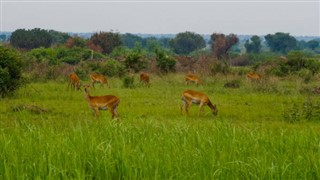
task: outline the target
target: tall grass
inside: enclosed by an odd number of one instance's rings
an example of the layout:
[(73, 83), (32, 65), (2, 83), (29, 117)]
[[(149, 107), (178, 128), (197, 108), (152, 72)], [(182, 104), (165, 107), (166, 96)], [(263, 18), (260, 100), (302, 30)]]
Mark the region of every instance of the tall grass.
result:
[[(315, 95), (299, 93), (301, 86), (295, 81), (277, 81), (276, 90), (271, 90), (258, 84), (253, 84), (238, 77), (241, 81), (241, 87), (237, 89), (229, 89), (223, 88), (223, 84), (228, 80), (224, 77), (206, 77), (204, 85), (197, 87), (195, 85), (185, 86), (181, 75), (172, 75), (161, 77), (152, 77), (150, 88), (138, 85), (131, 89), (122, 88), (122, 81), (118, 79), (110, 79), (111, 88), (101, 88), (91, 89), (90, 93), (95, 95), (112, 94), (119, 96), (121, 100), (118, 111), (121, 116), (119, 120), (112, 120), (109, 112), (102, 112), (100, 117), (96, 118), (84, 99), (84, 93), (75, 91), (67, 90), (67, 84), (54, 82), (30, 84), (20, 90), (14, 98), (0, 100), (0, 179), (318, 179), (320, 175), (320, 127), (318, 121), (305, 121), (293, 123), (287, 122), (283, 113), (287, 111), (288, 102), (303, 103), (306, 97), (319, 98)], [(180, 93), (186, 89), (193, 89), (205, 92), (218, 107), (219, 113), (217, 117), (212, 116), (208, 108), (199, 118), (197, 114), (198, 108), (192, 105), (189, 117), (180, 113)], [(13, 111), (13, 109), (22, 104), (32, 104), (48, 111), (41, 113), (34, 113), (27, 110)]]

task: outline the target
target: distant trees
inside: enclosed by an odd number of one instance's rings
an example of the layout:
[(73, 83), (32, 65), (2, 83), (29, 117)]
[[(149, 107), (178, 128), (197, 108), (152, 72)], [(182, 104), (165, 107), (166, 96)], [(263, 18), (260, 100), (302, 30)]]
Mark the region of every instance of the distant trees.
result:
[(50, 47), (53, 40), (53, 38), (48, 31), (38, 28), (31, 29), (33, 30), (18, 29), (12, 33), (10, 40), (11, 45), (17, 48), (27, 49), (31, 49), (41, 47)]
[(68, 38), (69, 39), (71, 36), (67, 33), (61, 32), (53, 30), (49, 30), (48, 32), (52, 38), (52, 44), (62, 44), (66, 42)]
[(245, 46), (247, 54), (248, 53), (260, 53), (262, 45), (261, 47), (261, 40), (259, 36), (254, 35), (254, 37), (253, 35), (250, 39), (251, 41), (248, 40), (246, 41), (244, 46)]
[(121, 40), (122, 38), (122, 44), (127, 47), (129, 48), (133, 48), (136, 44), (136, 43), (140, 43), (143, 47), (145, 43), (143, 38), (136, 35), (129, 33), (125, 33), (127, 34), (122, 35)]
[(121, 37), (119, 33), (107, 32), (101, 32), (97, 33), (94, 33), (91, 37), (88, 44), (89, 48), (99, 52), (101, 52), (105, 54), (109, 54), (113, 51), (112, 50), (121, 45), (122, 45)]
[(187, 32), (189, 31), (177, 34), (175, 38), (171, 39), (170, 44), (171, 47), (175, 53), (180, 54), (188, 54), (191, 52), (205, 47), (205, 42), (202, 36), (198, 34), (191, 32)]
[(231, 48), (233, 45), (237, 44), (239, 40), (237, 36), (233, 34), (228, 35), (226, 36), (223, 34), (214, 33), (211, 35), (211, 39), (212, 45), (211, 44), (212, 51), (214, 56), (219, 59), (228, 58), (228, 52)]
[(292, 50), (296, 47), (297, 43), (297, 41), (294, 37), (289, 35), (289, 33), (277, 32), (277, 33), (272, 35), (270, 34), (266, 35), (265, 38), (266, 41), (271, 51), (279, 53), (287, 54), (290, 50)]
[(315, 50), (318, 46), (319, 48), (319, 41), (315, 40), (311, 40), (306, 43), (307, 47), (311, 49), (311, 50)]

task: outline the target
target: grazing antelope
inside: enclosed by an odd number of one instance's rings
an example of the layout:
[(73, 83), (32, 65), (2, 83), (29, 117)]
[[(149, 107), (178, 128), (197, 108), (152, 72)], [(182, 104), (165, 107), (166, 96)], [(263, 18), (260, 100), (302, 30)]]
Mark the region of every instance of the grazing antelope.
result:
[(193, 82), (198, 86), (201, 82), (201, 81), (199, 77), (191, 73), (189, 73), (185, 76), (185, 81), (187, 86), (191, 80)]
[(253, 80), (257, 80), (261, 79), (261, 75), (251, 72), (250, 72), (246, 74), (247, 78)]
[(107, 84), (109, 87), (108, 82), (108, 81), (106, 77), (100, 74), (96, 73), (92, 73), (91, 75), (90, 73), (91, 85), (93, 88), (94, 86), (94, 85), (96, 82), (101, 84), (101, 88), (104, 84)]
[(95, 116), (98, 116), (99, 114), (99, 110), (109, 110), (112, 115), (112, 119), (113, 118), (116, 116), (118, 116), (117, 110), (120, 100), (117, 96), (112, 95), (98, 96), (90, 96), (89, 92), (88, 91), (89, 85), (83, 85), (85, 94), (85, 96), (84, 96), (87, 101), (89, 105), (93, 110), (95, 114)]
[(145, 84), (149, 87), (150, 87), (150, 78), (148, 73), (142, 72), (140, 74), (140, 83), (144, 83)]
[(203, 108), (206, 104), (210, 108), (213, 114), (213, 115), (217, 115), (218, 111), (216, 105), (213, 105), (209, 99), (208, 96), (200, 92), (195, 91), (191, 90), (187, 90), (182, 93), (182, 99), (183, 103), (180, 109), (182, 115), (183, 111), (183, 107), (187, 114), (191, 103), (198, 104), (199, 104), (199, 109), (198, 116), (200, 116), (200, 113), (203, 112)]
[(80, 84), (80, 80), (76, 73), (71, 73), (69, 76), (68, 88), (70, 85), (71, 89), (75, 89), (80, 90), (81, 85)]

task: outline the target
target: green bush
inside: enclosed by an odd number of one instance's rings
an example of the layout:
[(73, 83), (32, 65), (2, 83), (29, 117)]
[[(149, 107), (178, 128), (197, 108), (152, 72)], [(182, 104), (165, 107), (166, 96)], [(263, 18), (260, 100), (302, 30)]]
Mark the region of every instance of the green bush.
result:
[(22, 67), (22, 63), (20, 55), (15, 50), (1, 46), (0, 47), (0, 97), (3, 97), (10, 94), (16, 90), (21, 84), (22, 72), (21, 74)]
[(63, 62), (74, 65), (79, 63), (82, 60), (88, 60), (92, 58), (94, 59), (98, 59), (105, 58), (105, 56), (99, 53), (94, 52), (89, 49), (77, 47), (69, 48), (62, 47), (52, 48), (46, 48), (40, 47), (42, 48), (37, 48), (32, 50), (27, 53), (27, 57), (30, 59), (38, 61), (38, 62), (47, 61), (51, 64), (55, 65), (61, 63), (59, 62)]
[(123, 65), (119, 62), (115, 60), (111, 59), (101, 64), (103, 65), (99, 68), (99, 70), (100, 72), (105, 75), (109, 77), (118, 76), (118, 77), (122, 77), (125, 73), (125, 69), (124, 65)]
[(132, 51), (126, 58), (124, 62), (126, 68), (135, 71), (133, 72), (138, 72), (147, 67), (147, 62), (143, 55), (138, 51)]
[(171, 57), (163, 50), (156, 49), (158, 50), (155, 51), (156, 55), (157, 67), (159, 68), (161, 72), (166, 73), (171, 72), (169, 71), (174, 71), (175, 69), (176, 61)]

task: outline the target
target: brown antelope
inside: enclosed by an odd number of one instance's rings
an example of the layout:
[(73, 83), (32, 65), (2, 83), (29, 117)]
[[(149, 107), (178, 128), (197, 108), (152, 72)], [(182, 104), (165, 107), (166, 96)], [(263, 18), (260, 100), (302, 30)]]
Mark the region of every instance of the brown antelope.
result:
[(186, 73), (185, 80), (187, 86), (191, 80), (193, 82), (198, 86), (201, 82), (201, 81), (199, 77), (191, 73), (188, 73), (187, 75)]
[(187, 90), (182, 93), (182, 99), (183, 103), (180, 108), (181, 114), (183, 113), (183, 109), (185, 110), (187, 114), (191, 103), (197, 104), (199, 105), (199, 109), (198, 116), (200, 116), (200, 113), (203, 112), (203, 107), (206, 105), (210, 108), (213, 114), (213, 115), (217, 115), (218, 111), (216, 105), (213, 105), (209, 99), (208, 96), (200, 92), (195, 91), (191, 90)]
[(260, 75), (256, 73), (250, 72), (246, 74), (247, 78), (251, 80), (256, 80), (256, 81), (261, 79), (261, 75)]
[(93, 88), (94, 86), (94, 85), (96, 82), (101, 84), (101, 88), (104, 84), (107, 84), (109, 87), (108, 82), (108, 81), (106, 77), (100, 74), (96, 73), (92, 73), (91, 75), (90, 73), (91, 85)]
[(146, 84), (149, 88), (150, 84), (150, 78), (148, 73), (142, 72), (140, 74), (140, 83), (143, 83)]
[(76, 73), (71, 73), (69, 76), (68, 88), (70, 85), (71, 89), (75, 89), (80, 90), (81, 85), (80, 84), (80, 80)]
[(118, 118), (117, 108), (119, 104), (120, 100), (117, 96), (112, 95), (98, 96), (90, 96), (89, 92), (88, 91), (89, 85), (83, 85), (85, 94), (85, 96), (84, 96), (87, 101), (89, 105), (93, 110), (95, 114), (95, 116), (99, 116), (99, 110), (109, 110), (112, 115), (112, 117), (113, 119), (116, 115)]

